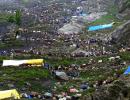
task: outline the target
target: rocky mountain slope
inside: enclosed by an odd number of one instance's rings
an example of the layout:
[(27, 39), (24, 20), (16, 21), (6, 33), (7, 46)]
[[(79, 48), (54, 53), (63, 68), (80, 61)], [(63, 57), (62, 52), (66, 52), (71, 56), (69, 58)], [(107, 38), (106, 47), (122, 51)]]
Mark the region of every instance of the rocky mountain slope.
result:
[(118, 15), (122, 18), (127, 19), (125, 20), (124, 20), (123, 24), (118, 27), (111, 33), (112, 35), (113, 42), (114, 41), (116, 41), (116, 44), (117, 42), (121, 44), (122, 43), (126, 44), (127, 46), (129, 42), (129, 40), (130, 34), (129, 36), (130, 32), (130, 22), (129, 18), (130, 14), (130, 1), (128, 0), (116, 0), (116, 1), (118, 5), (119, 13), (116, 15)]
[(115, 2), (118, 6), (119, 10), (120, 13), (124, 12), (126, 9), (127, 11), (130, 6), (130, 0), (115, 0)]
[(97, 88), (97, 90), (94, 94), (88, 97), (85, 97), (81, 100), (129, 100), (130, 96), (130, 82), (129, 84), (130, 80), (130, 76), (123, 76), (123, 75), (118, 79), (120, 80), (115, 80), (113, 83), (109, 84), (108, 83), (105, 87), (105, 85), (98, 90)]
[[(14, 0), (7, 4), (10, 6), (5, 6), (8, 0), (2, 0), (3, 5), (0, 5), (3, 8), (0, 8), (1, 13), (0, 26), (0, 49), (5, 48), (0, 53), (1, 54), (0, 59), (1, 65), (3, 60), (8, 59), (25, 59), (40, 58), (44, 58), (46, 63), (44, 68), (34, 68), (22, 65), (21, 67), (2, 67), (0, 73), (1, 77), (0, 88), (2, 90), (16, 88), (22, 93), (29, 95), (37, 93), (41, 95), (39, 96), (45, 97), (46, 92), (50, 94), (50, 100), (53, 100), (52, 97), (62, 96), (67, 98), (67, 96), (74, 97), (78, 95), (81, 97), (79, 100), (129, 100), (130, 96), (130, 75), (126, 76), (122, 75), (126, 66), (130, 64), (130, 56), (129, 48), (123, 48), (124, 52), (126, 50), (127, 52), (120, 53), (122, 47), (122, 40), (126, 43), (129, 39), (130, 30), (129, 7), (129, 0), (21, 0)], [(57, 30), (65, 24), (70, 22), (71, 16), (78, 15), (79, 7), (86, 14), (93, 13), (89, 15), (98, 14), (93, 12), (108, 13), (103, 16), (89, 23), (85, 23), (85, 32), (69, 35), (64, 35), (57, 33)], [(2, 20), (2, 14), (4, 19), (7, 16), (8, 19), (10, 13), (15, 14), (16, 9), (20, 9), (22, 12), (22, 25), (18, 26), (14, 23), (6, 22), (6, 19)], [(115, 21), (115, 25), (110, 29), (106, 29), (92, 32), (88, 32), (87, 29), (90, 26), (110, 23)], [(112, 43), (102, 41), (109, 33), (114, 42)], [(11, 38), (10, 40), (6, 40), (8, 35), (16, 33), (14, 32), (19, 33), (17, 39)], [(115, 51), (112, 46), (115, 41), (115, 44), (119, 43), (120, 48)], [(63, 71), (60, 78), (56, 77), (55, 72), (59, 72)], [(19, 47), (17, 46), (19, 42), (24, 43)], [(67, 81), (63, 79), (64, 76), (67, 77)], [(119, 12), (116, 12), (116, 7), (118, 7)], [(40, 98), (38, 95), (38, 97), (34, 96), (34, 98)], [(8, 46), (11, 51), (7, 50)], [(70, 90), (74, 90), (71, 94)], [(69, 100), (76, 100), (75, 98)], [(125, 46), (129, 46), (127, 43)], [(23, 98), (28, 98), (24, 96)], [(23, 47), (26, 45), (26, 48)], [(5, 11), (7, 14), (6, 16)]]
[[(112, 39), (119, 43), (119, 42), (124, 41), (124, 42), (127, 41), (128, 38), (130, 33), (130, 20), (128, 21), (122, 25), (117, 28), (116, 28), (114, 32), (112, 32)], [(126, 38), (127, 36), (127, 40)], [(123, 40), (124, 39), (126, 40)]]

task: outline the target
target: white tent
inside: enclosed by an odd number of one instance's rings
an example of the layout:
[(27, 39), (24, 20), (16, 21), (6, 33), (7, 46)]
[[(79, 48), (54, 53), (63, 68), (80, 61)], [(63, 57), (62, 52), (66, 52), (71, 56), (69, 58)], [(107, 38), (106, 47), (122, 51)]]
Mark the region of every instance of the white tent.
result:
[(19, 66), (23, 64), (32, 65), (42, 65), (43, 63), (43, 59), (32, 59), (28, 60), (4, 60), (3, 62), (3, 66)]

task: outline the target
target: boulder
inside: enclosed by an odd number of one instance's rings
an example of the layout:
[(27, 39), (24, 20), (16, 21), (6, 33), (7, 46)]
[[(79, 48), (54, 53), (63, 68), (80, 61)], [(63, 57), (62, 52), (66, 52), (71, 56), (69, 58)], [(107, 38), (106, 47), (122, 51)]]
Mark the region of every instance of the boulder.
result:
[(89, 86), (87, 85), (89, 84), (81, 84), (80, 89), (85, 90), (87, 90)]
[(8, 84), (9, 89), (10, 88), (14, 88), (16, 86), (13, 84)]
[(67, 80), (65, 81), (69, 80), (69, 79), (66, 73), (65, 72), (57, 71), (56, 70), (55, 74), (57, 77), (63, 80)]
[(67, 75), (71, 77), (79, 77), (79, 72), (77, 71), (70, 71), (66, 73), (68, 74)]
[(52, 97), (52, 93), (47, 92), (43, 95), (47, 98), (51, 98)]

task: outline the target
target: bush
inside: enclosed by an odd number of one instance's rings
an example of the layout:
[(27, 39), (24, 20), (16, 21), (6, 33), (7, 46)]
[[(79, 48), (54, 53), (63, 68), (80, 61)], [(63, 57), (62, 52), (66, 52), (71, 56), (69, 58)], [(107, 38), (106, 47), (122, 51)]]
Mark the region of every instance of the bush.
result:
[(121, 90), (121, 88), (119, 86), (115, 85), (111, 86), (108, 88), (108, 91), (111, 97), (116, 97), (117, 98), (118, 97)]
[(119, 54), (123, 60), (128, 61), (130, 60), (130, 52), (124, 52)]

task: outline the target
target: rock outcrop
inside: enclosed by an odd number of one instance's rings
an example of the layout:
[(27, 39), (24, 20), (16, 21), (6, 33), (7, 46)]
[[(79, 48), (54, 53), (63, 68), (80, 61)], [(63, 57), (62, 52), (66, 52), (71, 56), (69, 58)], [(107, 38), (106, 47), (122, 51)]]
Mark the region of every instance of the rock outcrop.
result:
[(121, 13), (128, 9), (129, 7), (130, 9), (130, 1), (128, 0), (115, 0), (115, 4), (117, 4), (119, 9), (119, 13)]
[(129, 35), (130, 33), (130, 20), (127, 21), (127, 22), (121, 25), (114, 30), (111, 34), (111, 39), (112, 41), (117, 42), (122, 41), (122, 39), (123, 39)]
[(129, 84), (130, 80), (130, 76), (123, 76), (123, 80), (121, 77), (119, 80), (117, 80), (110, 84), (105, 85), (101, 87), (99, 88), (101, 89), (99, 89), (93, 94), (83, 98), (82, 100), (129, 100), (130, 96), (130, 82)]

